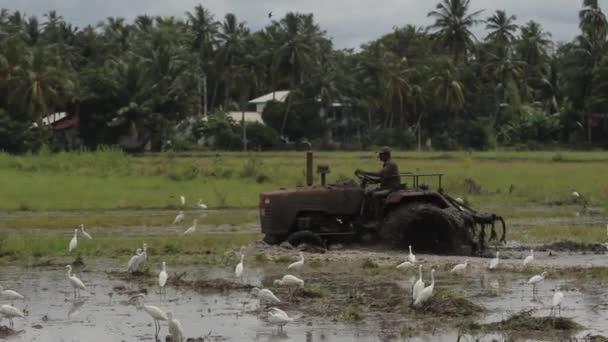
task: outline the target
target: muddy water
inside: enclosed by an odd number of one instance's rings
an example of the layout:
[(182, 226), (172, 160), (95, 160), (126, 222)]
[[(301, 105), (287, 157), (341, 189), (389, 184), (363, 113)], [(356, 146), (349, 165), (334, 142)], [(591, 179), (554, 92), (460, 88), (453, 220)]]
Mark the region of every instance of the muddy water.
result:
[[(79, 271), (78, 275), (88, 287), (79, 300), (75, 300), (63, 268), (27, 269), (7, 266), (0, 271), (0, 283), (6, 287), (17, 290), (26, 296), (26, 301), (15, 301), (14, 305), (27, 311), (27, 319), (15, 319), (15, 328), (22, 333), (7, 340), (12, 341), (154, 341), (154, 327), (151, 319), (146, 313), (127, 303), (129, 295), (115, 288), (124, 288), (135, 291), (141, 287), (135, 282), (112, 279), (104, 271), (117, 271), (121, 267), (109, 261), (88, 267), (93, 271)], [(162, 300), (156, 288), (150, 287), (146, 302), (171, 311), (180, 319), (188, 337), (205, 337), (211, 341), (400, 341), (398, 325), (387, 323), (381, 318), (373, 315), (360, 324), (345, 324), (308, 316), (291, 304), (286, 311), (297, 320), (282, 331), (267, 322), (263, 310), (258, 310), (258, 303), (242, 291), (200, 294), (184, 289), (168, 288), (166, 296)], [(558, 288), (565, 293), (562, 315), (573, 319), (587, 328), (577, 335), (583, 337), (590, 333), (608, 336), (608, 295), (599, 285), (588, 285), (581, 289), (559, 280), (548, 280), (539, 285), (537, 295), (533, 296), (531, 288), (525, 284), (526, 279), (513, 279), (513, 275), (479, 273), (472, 270), (460, 279), (439, 279), (437, 286), (458, 288), (465, 291), (465, 296), (489, 309), (488, 315), (480, 319), (482, 323), (502, 320), (512, 314), (523, 310), (536, 309), (537, 315), (548, 315), (553, 291)], [(418, 337), (403, 339), (410, 341), (455, 341), (459, 338), (457, 330), (442, 328), (421, 330)], [(461, 341), (492, 340), (503, 340), (504, 336), (496, 334), (479, 336), (471, 335), (461, 336)], [(257, 285), (265, 275), (265, 269), (250, 270), (245, 281)], [(231, 274), (230, 270), (219, 269), (204, 273), (211, 278), (229, 278)], [(161, 341), (167, 334), (167, 326), (162, 322)], [(408, 277), (406, 288), (413, 277)]]

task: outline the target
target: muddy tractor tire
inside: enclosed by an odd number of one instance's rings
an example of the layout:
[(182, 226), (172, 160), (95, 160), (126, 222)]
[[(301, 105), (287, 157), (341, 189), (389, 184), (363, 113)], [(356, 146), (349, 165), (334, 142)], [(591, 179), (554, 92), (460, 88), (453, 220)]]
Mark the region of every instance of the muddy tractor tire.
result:
[(390, 211), (386, 218), (381, 231), (381, 236), (383, 240), (398, 248), (407, 248), (408, 245), (412, 245), (416, 251), (429, 252), (440, 254), (470, 254), (472, 243), (470, 232), (458, 217), (458, 213), (425, 203), (413, 203), (409, 204), (403, 204)]
[(304, 231), (299, 231), (295, 232), (288, 236), (287, 240), (292, 246), (296, 247), (304, 243), (311, 246), (324, 247), (325, 245), (323, 241), (320, 236), (312, 232), (307, 230), (302, 230)]
[(267, 234), (263, 237), (263, 241), (268, 244), (271, 245), (277, 245), (284, 241), (284, 236), (283, 236)]

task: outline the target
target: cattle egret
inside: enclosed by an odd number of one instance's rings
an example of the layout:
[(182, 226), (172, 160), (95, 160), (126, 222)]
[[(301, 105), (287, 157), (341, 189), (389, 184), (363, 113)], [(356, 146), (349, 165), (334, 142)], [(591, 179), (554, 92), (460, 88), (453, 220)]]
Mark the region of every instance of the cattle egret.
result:
[(181, 195), (180, 197), (180, 201), (182, 206), (185, 206), (186, 202), (186, 200), (185, 196)]
[(137, 305), (138, 309), (143, 309), (147, 314), (153, 318), (155, 325), (155, 338), (158, 339), (158, 335), (160, 331), (161, 326), (159, 321), (167, 321), (168, 318), (164, 311), (157, 307), (152, 305), (148, 305), (144, 303), (145, 298), (145, 294), (141, 293), (143, 294), (138, 294), (130, 298), (129, 302), (130, 301), (135, 298), (138, 299)]
[(576, 191), (574, 191), (573, 193), (572, 191), (572, 196), (577, 197), (575, 198), (580, 198), (582, 197), (580, 193)]
[(240, 258), (240, 262), (236, 265), (235, 270), (235, 276), (240, 279), (243, 273), (244, 267), (243, 261), (244, 263), (244, 257), (245, 255), (241, 253)]
[(142, 253), (143, 252), (141, 248), (137, 248), (136, 251), (135, 255), (132, 256), (129, 261), (127, 265), (127, 272), (132, 272), (136, 270), (135, 267), (137, 260)]
[(202, 202), (202, 199), (199, 199), (197, 205), (200, 209), (204, 210), (208, 209), (208, 206)]
[(425, 285), (423, 280), (422, 279), (422, 265), (419, 265), (419, 278), (415, 283), (413, 287), (412, 294), (412, 299), (415, 300), (420, 292), (424, 289)]
[(406, 269), (414, 265), (414, 264), (408, 261), (405, 261), (395, 267), (398, 269)]
[(551, 313), (552, 311), (552, 314), (557, 307), (560, 317), (561, 315), (561, 304), (563, 300), (564, 296), (564, 294), (560, 291), (556, 291), (553, 297), (552, 302), (552, 306)]
[(534, 252), (532, 248), (530, 251), (530, 255), (529, 255), (525, 258), (523, 262), (523, 266), (527, 266), (529, 264), (534, 261)]
[(464, 204), (464, 200), (461, 198), (459, 197), (454, 200), (460, 204)]
[(536, 287), (538, 283), (542, 282), (547, 274), (547, 272), (544, 272), (540, 275), (536, 275), (530, 278), (527, 284), (533, 286), (533, 293), (537, 292), (536, 291)]
[(67, 271), (67, 276), (72, 287), (73, 287), (74, 293), (74, 297), (80, 296), (80, 290), (86, 290), (86, 288), (84, 284), (79, 278), (74, 275), (71, 274), (72, 270), (72, 266), (70, 265), (66, 265)]
[(20, 318), (24, 318), (25, 317), (24, 313), (20, 310), (10, 305), (4, 305), (0, 306), (0, 314), (9, 320), (11, 329), (13, 326), (13, 318), (20, 317)]
[(183, 211), (179, 211), (179, 212), (176, 216), (173, 222), (174, 226), (175, 225), (182, 223), (184, 220), (185, 216)]
[(282, 279), (278, 279), (274, 280), (274, 285), (283, 286), (295, 286), (304, 287), (304, 281), (295, 276), (291, 275), (284, 275)]
[(142, 270), (147, 260), (147, 245), (148, 244), (144, 243), (142, 252), (138, 255), (134, 263), (133, 267), (133, 271), (137, 271)]
[(69, 246), (69, 250), (70, 254), (75, 248), (76, 250), (77, 244), (77, 239), (78, 229), (74, 229), (74, 234), (71, 240), (70, 241)]
[(82, 223), (80, 226), (81, 232), (83, 235), (85, 237), (90, 240), (92, 240), (93, 239), (91, 235), (87, 232), (84, 230), (84, 226)]
[(434, 275), (435, 271), (433, 268), (431, 271), (431, 284), (427, 287), (426, 287), (420, 292), (415, 300), (414, 305), (416, 306), (420, 305), (424, 303), (430, 299), (433, 293), (434, 287)]
[(261, 305), (262, 304), (274, 304), (279, 303), (281, 302), (279, 298), (275, 296), (273, 292), (271, 290), (267, 289), (260, 289), (256, 287), (254, 287), (251, 292), (251, 294), (259, 299)]
[(159, 274), (158, 280), (160, 288), (161, 293), (162, 295), (162, 291), (166, 284), (167, 283), (168, 275), (166, 271), (166, 264), (163, 260), (162, 265), (162, 269)]
[(299, 260), (288, 265), (287, 269), (289, 270), (293, 269), (294, 270), (299, 270), (304, 264), (304, 256), (302, 252), (299, 253), (300, 260)]
[(15, 291), (11, 290), (4, 290), (2, 286), (0, 284), (0, 296), (4, 298), (6, 298), (12, 301), (15, 300), (20, 299), (24, 299), (24, 296)]
[(495, 269), (498, 267), (499, 263), (499, 253), (497, 250), (496, 255), (496, 257), (492, 259), (491, 260), (489, 264), (489, 268), (490, 270)]
[(293, 318), (289, 317), (286, 312), (277, 308), (274, 307), (269, 310), (268, 314), (268, 318), (270, 323), (279, 325), (279, 329), (281, 329), (282, 331), (283, 326), (290, 322), (293, 322)]
[(465, 270), (468, 265), (468, 260), (465, 260), (465, 262), (460, 264), (455, 265), (450, 272), (451, 273), (457, 273)]
[(409, 250), (408, 261), (412, 263), (413, 264), (417, 263), (416, 262), (416, 258), (414, 254), (412, 252), (412, 247), (413, 246), (409, 245)]
[(194, 219), (193, 221), (193, 225), (190, 227), (185, 231), (184, 230), (183, 236), (191, 235), (192, 234), (196, 231), (197, 225), (197, 219)]
[(167, 311), (166, 314), (168, 321), (169, 334), (170, 334), (173, 342), (183, 342), (185, 341), (184, 332), (181, 324), (179, 320), (176, 319), (171, 311)]

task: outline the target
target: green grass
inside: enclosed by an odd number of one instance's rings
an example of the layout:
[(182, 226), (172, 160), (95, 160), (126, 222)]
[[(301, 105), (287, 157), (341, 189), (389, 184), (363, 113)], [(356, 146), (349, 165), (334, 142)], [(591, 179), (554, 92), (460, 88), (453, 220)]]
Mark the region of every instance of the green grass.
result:
[[(176, 208), (180, 193), (188, 197), (188, 206), (195, 209), (195, 201), (200, 198), (211, 207), (251, 208), (256, 206), (259, 192), (285, 187), (293, 187), (304, 183), (304, 156), (303, 152), (233, 153), (155, 154), (133, 157), (111, 149), (97, 152), (68, 153), (21, 156), (0, 155), (0, 186), (4, 193), (0, 200), (0, 208), (8, 210), (36, 210), (154, 208)], [(402, 171), (445, 173), (444, 189), (455, 196), (466, 198), (475, 206), (489, 205), (508, 208), (519, 206), (572, 203), (571, 190), (583, 192), (592, 205), (605, 207), (608, 202), (608, 185), (603, 179), (608, 170), (608, 154), (599, 152), (397, 152), (395, 157)], [(380, 168), (373, 152), (316, 152), (316, 163), (328, 163), (331, 167), (330, 181), (351, 176), (356, 168), (372, 170)], [(479, 193), (467, 193), (467, 178), (482, 189)]]

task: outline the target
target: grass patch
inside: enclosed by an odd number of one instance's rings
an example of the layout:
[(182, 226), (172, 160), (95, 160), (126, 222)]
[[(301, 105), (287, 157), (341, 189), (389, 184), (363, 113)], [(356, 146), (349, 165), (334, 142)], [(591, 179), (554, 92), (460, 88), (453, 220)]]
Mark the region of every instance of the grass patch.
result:
[(365, 312), (365, 308), (361, 305), (357, 304), (349, 304), (349, 305), (345, 307), (341, 315), (341, 319), (344, 321), (351, 322), (356, 322), (361, 321), (364, 317)]
[(362, 261), (361, 266), (364, 269), (376, 269), (379, 267), (377, 263), (372, 259), (371, 258), (367, 258)]
[(435, 292), (432, 298), (419, 307), (415, 307), (414, 310), (418, 313), (429, 315), (451, 317), (469, 317), (481, 314), (481, 313), (485, 312), (485, 308), (468, 300), (464, 297), (449, 291), (439, 289)]
[(583, 329), (583, 327), (571, 319), (563, 317), (536, 317), (532, 315), (535, 310), (531, 310), (517, 313), (505, 320), (487, 324), (477, 324), (473, 323), (468, 326), (470, 330), (500, 331), (521, 332), (527, 331), (532, 332), (568, 331), (569, 332)]

